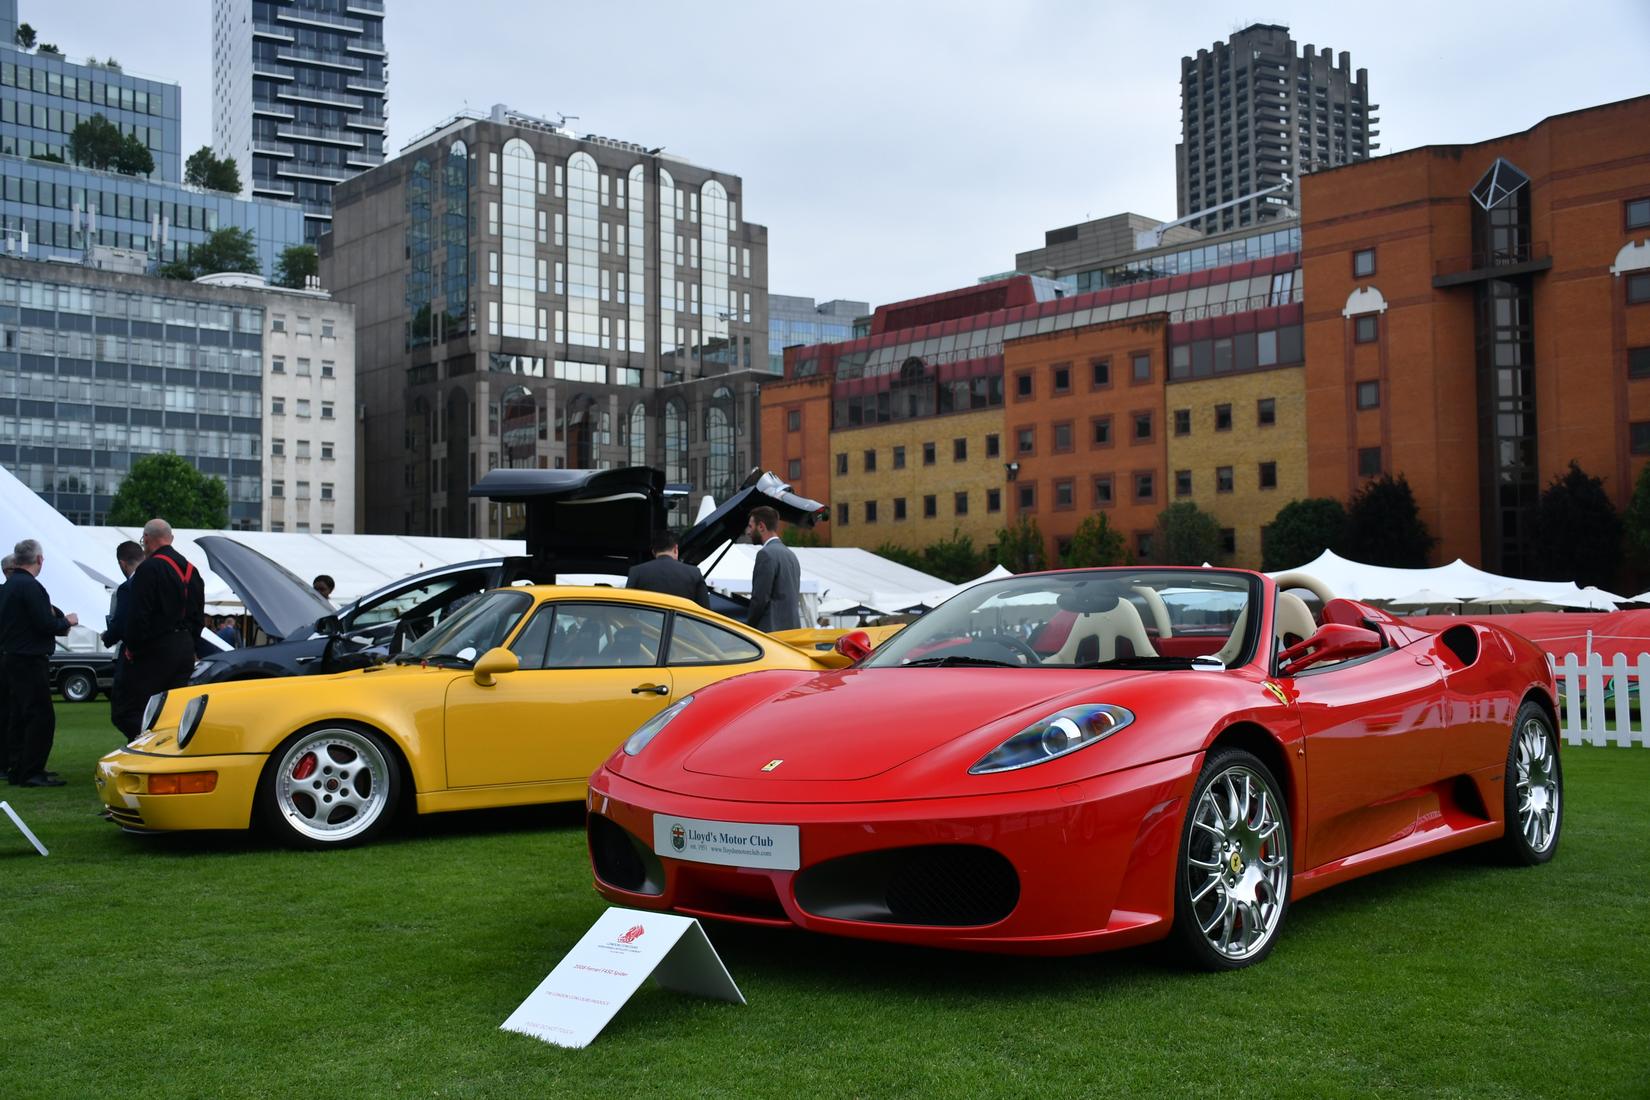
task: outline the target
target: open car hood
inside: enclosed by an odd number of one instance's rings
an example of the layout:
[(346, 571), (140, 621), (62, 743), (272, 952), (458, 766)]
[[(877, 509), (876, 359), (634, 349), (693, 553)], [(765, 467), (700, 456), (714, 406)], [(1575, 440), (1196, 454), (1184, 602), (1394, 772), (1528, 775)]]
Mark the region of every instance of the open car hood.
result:
[(206, 555), (211, 569), (235, 592), (263, 631), (272, 637), (283, 638), (299, 628), (334, 612), (333, 606), (300, 578), (264, 555), (228, 537), (213, 535), (194, 539)]
[(782, 520), (796, 526), (810, 527), (825, 510), (825, 505), (791, 492), (789, 486), (770, 471), (757, 474), (754, 470), (737, 492), (680, 538), (678, 557), (685, 563), (698, 565), (725, 543), (735, 540), (745, 532), (751, 511), (763, 504), (775, 508)]

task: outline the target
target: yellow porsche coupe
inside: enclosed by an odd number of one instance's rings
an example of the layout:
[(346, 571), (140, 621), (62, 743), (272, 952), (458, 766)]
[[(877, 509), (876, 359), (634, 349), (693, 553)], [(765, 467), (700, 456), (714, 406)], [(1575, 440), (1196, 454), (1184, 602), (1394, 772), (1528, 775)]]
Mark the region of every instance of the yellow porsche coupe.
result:
[(679, 598), (643, 591), (601, 587), (539, 586), (496, 589), (471, 601), (383, 665), (334, 675), (242, 681), (179, 689), (151, 699), (140, 738), (100, 759), (94, 780), (113, 821), (135, 831), (242, 829), (261, 823), (292, 845), (324, 847), (364, 842), (386, 828), (405, 799), (424, 813), (583, 799), (588, 776), (618, 744), (667, 707), (678, 706), (703, 685), (755, 670), (840, 668), (850, 660), (836, 651), (803, 650)]

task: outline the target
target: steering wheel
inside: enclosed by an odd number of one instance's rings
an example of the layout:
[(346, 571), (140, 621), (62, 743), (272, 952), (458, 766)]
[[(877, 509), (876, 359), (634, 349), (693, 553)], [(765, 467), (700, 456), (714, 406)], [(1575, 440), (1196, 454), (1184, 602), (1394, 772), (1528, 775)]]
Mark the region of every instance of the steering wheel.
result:
[(1277, 590), (1282, 591), (1292, 588), (1308, 589), (1319, 601), (1321, 606), (1326, 606), (1332, 600), (1336, 598), (1332, 590), (1320, 579), (1300, 571), (1289, 571), (1277, 575), (1274, 579)]
[(1008, 633), (999, 632), (983, 636), (976, 641), (982, 644), (996, 644), (1012, 650), (1023, 659), (1025, 666), (1040, 665), (1043, 659), (1025, 640)]

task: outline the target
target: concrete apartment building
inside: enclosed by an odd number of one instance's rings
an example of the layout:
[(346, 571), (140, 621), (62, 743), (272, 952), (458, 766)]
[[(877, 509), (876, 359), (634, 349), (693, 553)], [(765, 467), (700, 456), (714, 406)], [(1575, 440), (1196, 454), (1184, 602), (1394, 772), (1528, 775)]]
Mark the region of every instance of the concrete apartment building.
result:
[(384, 162), (387, 74), (383, 0), (213, 0), (213, 144), (217, 155), (233, 157), (241, 171), (244, 189), (252, 196), (294, 202), (303, 208), (304, 239), (312, 244), (330, 227), (333, 185)]
[(468, 500), (469, 485), (493, 466), (592, 467), (652, 464), (693, 491), (674, 519), (685, 523), (705, 492), (724, 500), (757, 460), (758, 389), (768, 374), (767, 228), (744, 221), (742, 180), (639, 144), (572, 132), (563, 126), (499, 106), (486, 115), (462, 113), (416, 138), (394, 159), (336, 188), (333, 231), (319, 245), (323, 284), (357, 307), (357, 346), (363, 419), (365, 530), (479, 536), (509, 534), (516, 521), (509, 513)]
[[(1208, 233), (1240, 229), (1290, 216), (1301, 209), (1298, 179), (1312, 172), (1365, 159), (1378, 147), (1366, 69), (1351, 70), (1350, 54), (1306, 45), (1298, 52), (1286, 26), (1255, 24), (1181, 61), (1182, 139), (1176, 148), (1178, 217), (1209, 211), (1192, 225)], [(1215, 210), (1211, 209), (1274, 187), (1272, 194)]]

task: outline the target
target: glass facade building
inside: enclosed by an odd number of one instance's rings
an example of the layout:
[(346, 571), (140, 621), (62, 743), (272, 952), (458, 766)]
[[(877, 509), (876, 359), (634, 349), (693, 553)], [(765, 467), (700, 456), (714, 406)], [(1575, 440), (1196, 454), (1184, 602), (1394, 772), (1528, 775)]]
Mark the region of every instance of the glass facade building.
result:
[(104, 524), (114, 495), (134, 459), (154, 453), (176, 453), (227, 485), (231, 528), (257, 529), (262, 517), (262, 354), (265, 311), (258, 295), (249, 291), (112, 273), (79, 266), (0, 258), (0, 462), (73, 523)]
[(851, 339), (855, 337), (854, 321), (871, 313), (869, 302), (834, 300), (816, 304), (813, 298), (769, 294), (769, 311), (768, 371), (776, 375), (783, 374), (783, 352), (786, 347), (833, 343)]
[(383, 0), (213, 0), (214, 91), (213, 142), (219, 156), (233, 156), (242, 168), (242, 180), (252, 196), (294, 201), (303, 207), (306, 239), (311, 243), (330, 229), (333, 185), (384, 162), (386, 115), (387, 64)]

